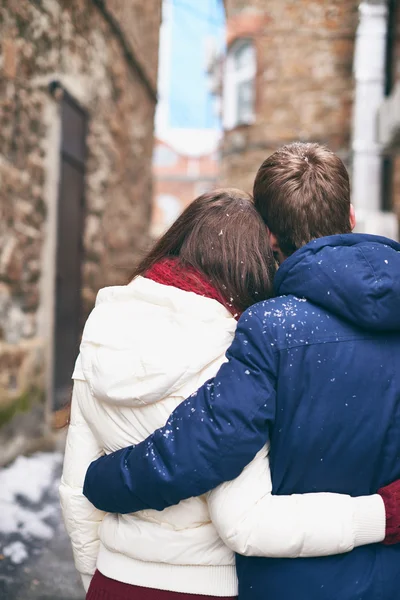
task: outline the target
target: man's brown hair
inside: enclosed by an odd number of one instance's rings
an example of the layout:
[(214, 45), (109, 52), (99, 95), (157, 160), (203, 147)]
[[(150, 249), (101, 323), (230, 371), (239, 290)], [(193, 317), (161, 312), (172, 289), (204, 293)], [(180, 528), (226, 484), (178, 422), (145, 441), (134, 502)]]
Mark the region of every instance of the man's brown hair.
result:
[(283, 147), (264, 161), (256, 176), (253, 193), (255, 205), (269, 229), (277, 238), (280, 249), (285, 256), (289, 256), (298, 249), (312, 240), (320, 237), (351, 232), (350, 219), (350, 186), (348, 173), (341, 159), (326, 147), (313, 143), (293, 143)]

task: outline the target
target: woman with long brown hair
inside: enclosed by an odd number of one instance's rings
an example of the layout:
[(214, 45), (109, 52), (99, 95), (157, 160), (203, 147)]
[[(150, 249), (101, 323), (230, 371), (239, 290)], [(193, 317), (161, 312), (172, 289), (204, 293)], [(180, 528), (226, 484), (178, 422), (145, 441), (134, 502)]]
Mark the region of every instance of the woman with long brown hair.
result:
[[(76, 565), (82, 576), (90, 600), (213, 598), (232, 598), (238, 593), (233, 550), (258, 554), (288, 556), (309, 556), (321, 553), (321, 544), (315, 543), (322, 537), (325, 553), (336, 553), (350, 549), (356, 544), (380, 541), (384, 536), (384, 512), (379, 500), (345, 499), (339, 495), (315, 495), (311, 498), (272, 497), (266, 447), (228, 489), (240, 497), (239, 511), (230, 516), (232, 501), (226, 502), (228, 487), (222, 486), (208, 497), (192, 498), (160, 512), (149, 509), (133, 515), (110, 515), (96, 510), (81, 493), (87, 466), (99, 456), (139, 442), (165, 423), (171, 413), (180, 402), (216, 373), (232, 340), (240, 314), (254, 303), (272, 297), (275, 266), (265, 227), (248, 195), (237, 190), (226, 189), (203, 194), (192, 203), (158, 242), (137, 268), (129, 285), (100, 290), (95, 309), (87, 321), (75, 370), (71, 420), (67, 443), (61, 493), (65, 522), (72, 541)], [(328, 537), (318, 517), (318, 506), (325, 515), (328, 506), (339, 527), (331, 527)], [(252, 521), (249, 517), (256, 506), (267, 512), (265, 520)], [(356, 519), (358, 509), (368, 520)], [(215, 519), (211, 522), (208, 500)]]

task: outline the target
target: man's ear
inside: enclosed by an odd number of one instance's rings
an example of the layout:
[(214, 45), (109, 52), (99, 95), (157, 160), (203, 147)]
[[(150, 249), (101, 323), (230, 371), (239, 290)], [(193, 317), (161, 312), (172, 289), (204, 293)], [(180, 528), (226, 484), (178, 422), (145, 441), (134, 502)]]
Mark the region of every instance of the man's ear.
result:
[(273, 234), (267, 227), (267, 230), (270, 246), (273, 252), (275, 253), (279, 253), (281, 251), (280, 250), (277, 238), (275, 234)]
[(353, 231), (356, 225), (356, 218), (354, 206), (351, 203), (350, 208), (350, 226), (352, 231)]
[(279, 246), (278, 240), (276, 235), (274, 234), (267, 228), (267, 230), (270, 246), (274, 255), (275, 259), (279, 265), (280, 264), (287, 258), (283, 255), (283, 254)]

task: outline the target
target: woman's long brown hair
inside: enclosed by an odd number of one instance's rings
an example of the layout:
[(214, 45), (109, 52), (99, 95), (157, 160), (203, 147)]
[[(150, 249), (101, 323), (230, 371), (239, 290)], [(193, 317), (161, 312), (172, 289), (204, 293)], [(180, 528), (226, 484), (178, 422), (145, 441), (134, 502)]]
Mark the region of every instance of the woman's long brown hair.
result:
[(220, 189), (203, 194), (191, 203), (169, 229), (157, 242), (133, 273), (133, 278), (142, 275), (155, 264), (166, 257), (178, 257), (182, 263), (189, 265), (203, 273), (226, 300), (242, 312), (256, 302), (272, 297), (273, 281), (276, 268), (265, 225), (255, 208), (250, 195), (235, 189)]

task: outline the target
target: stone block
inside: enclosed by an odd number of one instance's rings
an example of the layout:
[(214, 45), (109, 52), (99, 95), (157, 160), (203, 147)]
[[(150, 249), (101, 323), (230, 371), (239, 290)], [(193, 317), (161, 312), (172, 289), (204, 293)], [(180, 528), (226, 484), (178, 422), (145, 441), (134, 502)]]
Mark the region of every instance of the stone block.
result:
[(4, 38), (1, 43), (3, 58), (3, 64), (2, 69), (4, 77), (11, 79), (15, 78), (17, 73), (18, 53), (17, 43), (14, 39)]

